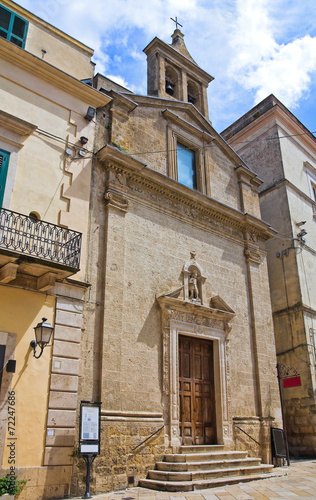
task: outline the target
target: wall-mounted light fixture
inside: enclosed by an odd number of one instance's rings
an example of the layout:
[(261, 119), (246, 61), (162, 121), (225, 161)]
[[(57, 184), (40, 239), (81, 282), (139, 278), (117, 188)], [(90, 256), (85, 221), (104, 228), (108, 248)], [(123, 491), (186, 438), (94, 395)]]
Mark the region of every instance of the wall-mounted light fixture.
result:
[(89, 106), (87, 110), (87, 112), (84, 118), (88, 121), (90, 121), (94, 118), (96, 109), (94, 107), (90, 106)]
[(88, 143), (88, 138), (84, 136), (81, 136), (80, 139), (80, 141), (83, 146)]
[[(34, 327), (35, 335), (35, 340), (31, 340), (30, 344), (34, 351), (33, 355), (36, 359), (40, 358), (42, 354), (44, 349), (49, 343), (54, 329), (51, 324), (47, 322), (47, 318), (43, 317), (42, 322), (38, 323), (36, 327)], [(38, 345), (40, 348), (40, 354), (36, 356), (36, 349)]]

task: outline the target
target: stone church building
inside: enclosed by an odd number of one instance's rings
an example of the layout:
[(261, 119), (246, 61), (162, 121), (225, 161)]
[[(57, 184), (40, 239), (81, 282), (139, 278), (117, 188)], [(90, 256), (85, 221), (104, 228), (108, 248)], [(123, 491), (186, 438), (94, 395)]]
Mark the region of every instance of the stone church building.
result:
[[(111, 491), (138, 483), (164, 454), (176, 454), (186, 446), (214, 446), (214, 450), (248, 450), (250, 455), (271, 464), (270, 427), (281, 427), (281, 416), (276, 370), (276, 359), (266, 260), (265, 241), (275, 236), (275, 231), (261, 219), (258, 192), (261, 182), (212, 126), (208, 116), (207, 87), (213, 78), (195, 63), (186, 48), (182, 33), (176, 28), (170, 45), (155, 37), (144, 50), (148, 63), (148, 96), (137, 95), (99, 75), (94, 76), (93, 87), (112, 98), (108, 104), (97, 110), (97, 125), (90, 214), (87, 282), (91, 284), (85, 306), (85, 328), (81, 346), (80, 399), (101, 402), (101, 453), (94, 463), (93, 483), (96, 491)], [(78, 490), (84, 476), (82, 461), (77, 461), (75, 470), (73, 488)]]
[(91, 491), (114, 491), (138, 484), (175, 491), (210, 486), (212, 481), (239, 482), (252, 474), (260, 477), (271, 470), (270, 426), (281, 426), (274, 339), (266, 261), (265, 242), (276, 234), (269, 224), (261, 219), (257, 192), (261, 182), (212, 126), (208, 116), (207, 87), (213, 78), (193, 61), (185, 46), (182, 32), (176, 29), (170, 45), (156, 38), (145, 49), (148, 61), (148, 96), (136, 95), (103, 76), (94, 74), (93, 50), (12, 1), (0, 0), (0, 473), (0, 479), (13, 471), (15, 479), (27, 481), (19, 500), (43, 500), (83, 493), (86, 471), (84, 461), (78, 454), (80, 401), (101, 402), (101, 451), (93, 463)]

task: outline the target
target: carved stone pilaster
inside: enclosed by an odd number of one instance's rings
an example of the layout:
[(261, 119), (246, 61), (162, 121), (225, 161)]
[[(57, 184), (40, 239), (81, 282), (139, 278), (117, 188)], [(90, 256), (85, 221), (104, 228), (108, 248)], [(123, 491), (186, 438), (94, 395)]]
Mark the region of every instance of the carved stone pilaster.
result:
[(129, 200), (122, 194), (111, 190), (108, 190), (105, 194), (106, 205), (109, 206), (116, 208), (124, 212), (127, 212), (129, 204)]
[(247, 244), (244, 251), (245, 256), (247, 261), (250, 261), (259, 265), (262, 263), (262, 258), (261, 254), (257, 245), (252, 245), (248, 243)]
[(115, 168), (115, 166), (111, 164), (110, 167), (113, 170), (108, 170), (107, 172), (106, 189), (104, 197), (106, 202), (106, 206), (110, 206), (118, 209), (124, 212), (128, 211), (129, 201), (126, 195), (127, 190), (126, 185), (126, 177), (122, 173), (120, 169)]
[(248, 229), (245, 234), (245, 248), (244, 252), (246, 257), (246, 260), (249, 261), (253, 262), (257, 264), (261, 264), (263, 260), (260, 251), (258, 240), (258, 234), (254, 231), (250, 229)]

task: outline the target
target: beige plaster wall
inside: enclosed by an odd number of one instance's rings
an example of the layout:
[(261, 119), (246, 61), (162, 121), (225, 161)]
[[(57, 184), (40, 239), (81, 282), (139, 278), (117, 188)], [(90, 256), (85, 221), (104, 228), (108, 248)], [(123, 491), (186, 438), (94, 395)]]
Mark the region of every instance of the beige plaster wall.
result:
[[(288, 189), (288, 195), (289, 209), (292, 222), (294, 239), (297, 238), (297, 234), (303, 229), (308, 233), (304, 236), (305, 244), (296, 243), (299, 248), (296, 252), (297, 254), (297, 262), (301, 293), (302, 299), (302, 303), (307, 306), (316, 309), (316, 288), (310, 276), (316, 271), (316, 256), (314, 250), (316, 247), (316, 222), (310, 200), (294, 190)], [(303, 226), (297, 226), (295, 222), (306, 221)], [(306, 178), (306, 173), (303, 171), (303, 177)]]
[[(280, 141), (280, 145), (285, 176), (288, 180), (308, 196), (310, 196), (310, 192), (307, 175), (304, 166), (304, 162), (308, 161), (316, 169), (316, 151), (307, 147), (300, 142), (300, 137), (291, 137), (289, 138), (282, 138)], [(287, 132), (280, 128), (280, 135), (285, 135)]]
[[(40, 359), (35, 359), (30, 344), (31, 340), (35, 339), (33, 329), (45, 316), (52, 325), (54, 321), (54, 315), (55, 297), (12, 288), (8, 286), (0, 286), (0, 293), (1, 301), (0, 331), (8, 334), (13, 341), (12, 346), (8, 345), (7, 355), (16, 360), (16, 373), (12, 375), (4, 371), (3, 376), (3, 385), (1, 389), (1, 420), (5, 424), (8, 418), (7, 409), (8, 391), (15, 391), (15, 405), (16, 467), (33, 467), (42, 466), (47, 416), (48, 394), (50, 379), (51, 347), (45, 349)], [(5, 446), (2, 464), (4, 468), (8, 468), (9, 448)], [(1, 442), (10, 442), (10, 435), (2, 428)]]
[[(79, 139), (81, 135), (88, 138), (87, 150), (91, 151), (93, 147), (94, 131), (94, 122), (87, 122), (84, 118), (88, 104), (79, 98), (44, 81), (34, 75), (16, 67), (7, 61), (1, 61), (2, 72), (0, 96), (2, 110), (16, 118), (29, 122), (38, 128), (28, 136), (9, 135), (4, 126), (4, 132), (0, 139), (0, 147), (11, 153), (4, 202), (5, 208), (27, 215), (32, 211), (37, 212), (41, 219), (55, 224), (60, 224), (83, 233), (83, 241), (81, 257), (81, 273), (76, 276), (83, 278), (86, 254), (86, 236), (89, 208), (91, 168), (92, 161), (91, 153), (87, 152), (85, 159), (77, 153), (82, 147)], [(65, 155), (66, 146), (70, 147), (71, 155)]]
[[(78, 79), (92, 78), (95, 66), (91, 62), (91, 58), (93, 54), (93, 50), (62, 32), (18, 5), (8, 0), (2, 0), (2, 4), (7, 8), (21, 17), (28, 22), (28, 30), (26, 39), (25, 50), (42, 59), (43, 55), (42, 50), (46, 51), (44, 55), (44, 60), (50, 64), (71, 75)], [(62, 5), (59, 5), (60, 12), (62, 15)], [(57, 1), (55, 6), (58, 8)], [(45, 8), (42, 13), (45, 14)]]

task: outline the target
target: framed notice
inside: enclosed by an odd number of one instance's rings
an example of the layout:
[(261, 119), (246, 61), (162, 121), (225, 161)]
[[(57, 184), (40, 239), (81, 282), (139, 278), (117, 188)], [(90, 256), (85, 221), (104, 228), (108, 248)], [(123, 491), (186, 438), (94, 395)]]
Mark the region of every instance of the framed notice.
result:
[(81, 401), (80, 404), (80, 421), (79, 450), (81, 454), (100, 454), (100, 411), (101, 403)]

